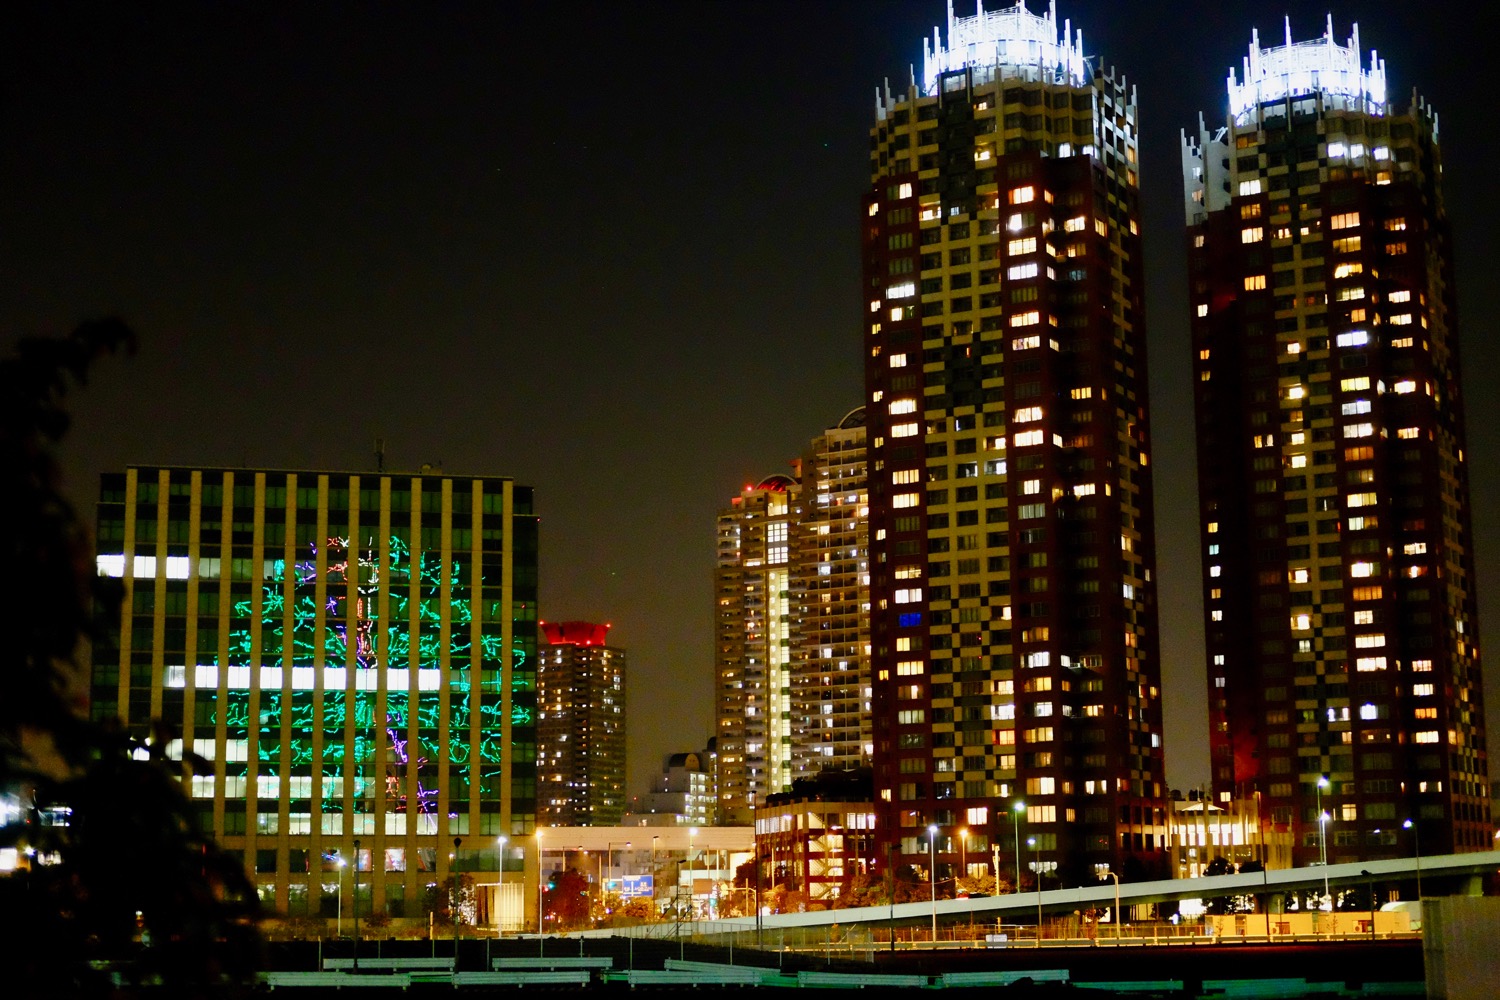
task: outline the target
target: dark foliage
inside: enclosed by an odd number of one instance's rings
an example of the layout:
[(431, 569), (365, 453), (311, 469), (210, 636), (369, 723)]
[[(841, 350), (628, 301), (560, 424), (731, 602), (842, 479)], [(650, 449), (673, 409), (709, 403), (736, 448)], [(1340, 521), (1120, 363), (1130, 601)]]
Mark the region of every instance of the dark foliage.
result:
[(174, 735), (159, 725), (149, 742), (87, 718), (86, 645), (117, 621), (121, 592), (115, 581), (96, 576), (90, 534), (63, 495), (55, 450), (70, 426), (63, 399), (102, 355), (134, 350), (134, 334), (120, 321), (111, 319), (83, 324), (66, 338), (22, 340), (13, 357), (0, 361), (0, 490), (12, 513), (4, 544), (8, 571), (0, 577), (0, 602), (8, 617), (0, 658), (5, 694), (0, 700), (0, 792), (23, 803), (22, 820), (0, 829), (0, 846), (21, 848), (33, 862), (0, 880), (0, 941), (5, 941), (7, 996), (109, 995), (136, 983), (159, 983), (177, 995), (230, 995), (250, 985), (259, 955), (256, 893), (238, 858), (223, 852), (199, 826), (180, 781), (198, 761), (167, 760), (161, 750)]

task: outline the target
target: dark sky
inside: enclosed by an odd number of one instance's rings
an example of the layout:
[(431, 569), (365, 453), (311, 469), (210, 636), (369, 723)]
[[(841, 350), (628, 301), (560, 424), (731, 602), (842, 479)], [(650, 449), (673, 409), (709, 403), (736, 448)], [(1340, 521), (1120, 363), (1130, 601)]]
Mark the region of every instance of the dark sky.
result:
[[(665, 753), (702, 747), (711, 731), (713, 516), (745, 484), (784, 470), (806, 441), (861, 401), (858, 209), (877, 85), (901, 86), (946, 9), (943, 1), (504, 3), (20, 3), (0, 7), (0, 327), (6, 337), (63, 332), (84, 317), (118, 313), (142, 336), (137, 358), (105, 364), (75, 404), (76, 426), (65, 452), (70, 491), (90, 518), (99, 472), (144, 463), (373, 470), (373, 440), (384, 438), (387, 470), (440, 461), (448, 473), (508, 475), (536, 488), (543, 529), (542, 616), (610, 621), (629, 658), (630, 791), (639, 792)], [(1226, 73), (1244, 57), (1254, 26), (1271, 45), (1288, 13), (1298, 40), (1322, 35), (1328, 5), (1078, 1), (1058, 11), (1084, 31), (1085, 49), (1139, 87), (1169, 782), (1185, 788), (1208, 778), (1178, 131), (1223, 118)], [(1440, 113), (1448, 211), (1455, 224), (1484, 640), (1500, 636), (1500, 460), (1494, 380), (1500, 365), (1490, 247), (1500, 222), (1492, 164), (1500, 163), (1484, 33), (1454, 5), (1351, 2), (1332, 10), (1340, 43), (1358, 20), (1363, 48), (1385, 56), (1393, 94), (1418, 90)], [(1491, 718), (1500, 702), (1500, 659), (1488, 657)]]

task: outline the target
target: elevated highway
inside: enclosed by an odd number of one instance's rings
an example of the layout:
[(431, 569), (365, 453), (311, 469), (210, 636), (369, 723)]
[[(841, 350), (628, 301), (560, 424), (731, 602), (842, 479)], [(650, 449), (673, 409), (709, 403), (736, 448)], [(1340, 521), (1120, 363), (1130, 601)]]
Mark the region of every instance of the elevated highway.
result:
[[(1369, 861), (1229, 875), (1118, 884), (1118, 901), (1122, 907), (1192, 898), (1321, 891), (1326, 883), (1331, 891), (1369, 883), (1413, 880), (1450, 881), (1455, 877), (1486, 875), (1500, 871), (1500, 850), (1458, 854)], [(761, 930), (861, 924), (908, 925), (957, 919), (1007, 923), (1030, 922), (1036, 915), (1115, 906), (1117, 887), (1113, 882), (1094, 885), (1015, 893), (991, 897), (950, 899), (761, 916)], [(758, 925), (754, 917), (692, 922), (693, 936), (754, 931)], [(631, 934), (636, 928), (620, 928), (586, 934)]]

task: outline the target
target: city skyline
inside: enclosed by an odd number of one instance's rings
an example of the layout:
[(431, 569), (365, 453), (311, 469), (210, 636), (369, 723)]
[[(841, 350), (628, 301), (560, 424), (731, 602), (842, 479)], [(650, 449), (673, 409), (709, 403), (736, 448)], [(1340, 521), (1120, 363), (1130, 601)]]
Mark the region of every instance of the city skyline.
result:
[[(73, 404), (76, 431), (63, 448), (69, 488), (87, 522), (99, 472), (136, 463), (375, 469), (378, 437), (389, 470), (442, 462), (448, 474), (512, 476), (537, 488), (543, 618), (608, 620), (632, 657), (629, 793), (640, 791), (666, 753), (697, 748), (711, 732), (713, 512), (741, 486), (783, 471), (804, 441), (861, 402), (857, 212), (867, 181), (867, 128), (877, 86), (900, 81), (946, 8), (945, 4), (567, 6), (278, 10), (271, 17), (185, 5), (131, 11), (37, 4), (10, 15), (0, 112), (12, 141), (0, 147), (5, 186), (2, 313), (8, 337), (60, 331), (86, 316), (118, 312), (142, 335), (140, 357), (103, 366)], [(1255, 29), (1278, 38), (1284, 11), (1297, 39), (1320, 35), (1330, 4), (1234, 5), (1185, 23), (1174, 5), (1058, 7), (1095, 54), (1139, 89), (1163, 644), (1167, 783), (1178, 788), (1208, 781), (1185, 259), (1177, 154), (1180, 131), (1223, 108), (1225, 79)], [(1356, 2), (1331, 9), (1337, 38), (1358, 20), (1363, 46), (1387, 57), (1393, 95), (1417, 90), (1440, 115), (1468, 383), (1481, 638), (1496, 635), (1500, 447), (1489, 425), (1498, 348), (1484, 326), (1500, 292), (1479, 279), (1497, 197), (1484, 177), (1496, 140), (1464, 75), (1480, 37), (1431, 13)], [(1174, 58), (1161, 58), (1161, 23), (1172, 24)], [(746, 115), (759, 102), (778, 113)]]

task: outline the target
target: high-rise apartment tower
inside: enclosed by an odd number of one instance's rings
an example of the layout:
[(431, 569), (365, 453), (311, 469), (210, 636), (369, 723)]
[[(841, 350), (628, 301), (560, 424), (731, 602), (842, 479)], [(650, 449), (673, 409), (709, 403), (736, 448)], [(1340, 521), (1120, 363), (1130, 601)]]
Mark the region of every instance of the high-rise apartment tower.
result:
[(1126, 878), (1161, 872), (1165, 854), (1164, 787), (1135, 101), (1123, 78), (1085, 62), (1080, 32), (1020, 5), (947, 20), (947, 33), (927, 45), (923, 72), (903, 94), (878, 93), (871, 137), (871, 187), (864, 201), (865, 346), (871, 505), (871, 595), (875, 789), (881, 836), (901, 862), (927, 869), (933, 851), (939, 880), (952, 876), (962, 860), (986, 868), (997, 847), (1007, 879), (1019, 855), (1051, 885), (1075, 884), (1106, 866)]
[(1491, 847), (1463, 407), (1450, 232), (1443, 201), (1437, 115), (1414, 95), (1405, 107), (1388, 100), (1383, 60), (1362, 63), (1357, 28), (1345, 46), (1335, 42), (1331, 17), (1323, 38), (1294, 43), (1289, 22), (1284, 43), (1264, 49), (1255, 35), (1239, 73), (1230, 72), (1225, 123), (1184, 138), (1184, 183), (1188, 226), (1213, 782), (1219, 800), (1256, 795), (1264, 820), (1295, 832), (1297, 864)]
[(869, 587), (865, 410), (858, 407), (811, 441), (794, 465), (794, 476), (772, 475), (739, 495), (718, 516), (716, 585), (716, 744), (718, 752), (719, 823), (747, 823), (767, 795), (787, 791), (795, 779), (868, 765), (870, 754)]
[[(501, 478), (320, 472), (130, 467), (102, 476), (97, 528), (99, 572), (123, 579), (125, 597), (118, 630), (93, 648), (91, 706), (95, 719), (118, 718), (133, 734), (151, 735), (151, 720), (160, 718), (213, 769), (189, 780), (205, 825), (227, 849), (241, 851), (268, 908), (293, 916), (334, 916), (340, 906), (397, 917), (418, 915), (425, 887), (455, 871), (497, 871), (497, 836), (521, 837), (534, 831), (537, 532), (531, 489)], [(519, 883), (519, 857), (504, 858)]]
[(793, 527), (793, 590), (797, 608), (789, 681), (793, 779), (814, 777), (826, 770), (844, 771), (869, 765), (872, 747), (870, 716), (869, 626), (868, 503), (865, 409), (855, 409), (810, 443), (797, 467), (801, 491), (800, 518)]
[(625, 813), (626, 741), (626, 651), (609, 643), (609, 624), (571, 621), (540, 623), (544, 641), (539, 655), (537, 742), (538, 764), (538, 822), (547, 826), (615, 826)]

